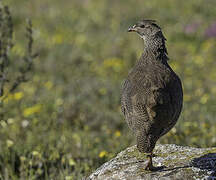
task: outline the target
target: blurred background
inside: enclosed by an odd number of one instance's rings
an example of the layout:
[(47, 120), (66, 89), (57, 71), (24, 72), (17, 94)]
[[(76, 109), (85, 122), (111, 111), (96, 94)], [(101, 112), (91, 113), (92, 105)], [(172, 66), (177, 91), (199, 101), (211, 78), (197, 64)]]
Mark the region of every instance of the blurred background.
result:
[(184, 107), (177, 125), (166, 135), (158, 143), (174, 143), (180, 145), (198, 147), (209, 147), (216, 146), (216, 127), (215, 123), (216, 107), (216, 0), (190, 0), (186, 1), (170, 0), (159, 1), (155, 0), (148, 1), (136, 0), (93, 0), (40, 0), (34, 1), (18, 0), (4, 0), (3, 4), (8, 5), (13, 19), (14, 29), (14, 45), (10, 52), (13, 62), (9, 67), (12, 72), (16, 72), (16, 66), (19, 61), (16, 57), (21, 56), (25, 53), (26, 47), (25, 32), (26, 18), (31, 18), (33, 25), (34, 51), (39, 53), (39, 57), (34, 60), (34, 69), (30, 74), (30, 80), (22, 85), (4, 99), (4, 106), (1, 110), (4, 115), (0, 122), (0, 179), (80, 179), (85, 176), (126, 148), (135, 144), (135, 139), (125, 122), (120, 109), (120, 94), (122, 82), (141, 54), (143, 49), (143, 41), (136, 35), (127, 33), (127, 28), (142, 19), (155, 19), (162, 28), (167, 41), (167, 45), (171, 66), (181, 78), (184, 90)]

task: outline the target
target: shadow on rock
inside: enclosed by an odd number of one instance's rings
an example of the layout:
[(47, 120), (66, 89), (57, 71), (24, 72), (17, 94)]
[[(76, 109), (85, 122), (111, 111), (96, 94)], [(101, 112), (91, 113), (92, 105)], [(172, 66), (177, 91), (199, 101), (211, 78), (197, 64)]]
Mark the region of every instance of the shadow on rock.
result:
[(194, 158), (191, 162), (191, 166), (198, 168), (202, 170), (205, 170), (212, 171), (212, 172), (209, 176), (210, 179), (215, 178), (216, 178), (216, 153), (210, 153), (206, 154), (198, 158)]
[(171, 168), (167, 168), (159, 170), (161, 171), (168, 171), (172, 170), (185, 168), (194, 167), (198, 168), (202, 170), (214, 171), (215, 175), (216, 173), (216, 153), (209, 153), (207, 154), (206, 154), (200, 157), (192, 159), (192, 160), (189, 165), (182, 166)]

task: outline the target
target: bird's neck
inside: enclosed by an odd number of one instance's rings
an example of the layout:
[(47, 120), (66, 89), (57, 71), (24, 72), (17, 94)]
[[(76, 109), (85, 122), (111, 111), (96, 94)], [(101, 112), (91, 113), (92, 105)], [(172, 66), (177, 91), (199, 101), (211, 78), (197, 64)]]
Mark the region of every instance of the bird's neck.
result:
[(165, 41), (166, 40), (162, 33), (159, 33), (152, 37), (146, 38), (144, 40), (145, 45), (144, 49), (144, 53), (150, 54), (154, 54), (152, 55), (156, 57), (153, 59), (155, 59), (162, 62), (162, 63), (166, 63), (168, 59), (166, 46)]

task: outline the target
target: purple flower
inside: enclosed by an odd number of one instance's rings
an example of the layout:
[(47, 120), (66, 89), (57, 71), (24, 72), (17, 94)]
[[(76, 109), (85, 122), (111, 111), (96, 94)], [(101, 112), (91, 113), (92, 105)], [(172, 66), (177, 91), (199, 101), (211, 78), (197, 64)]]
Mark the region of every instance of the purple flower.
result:
[(192, 23), (187, 25), (186, 25), (184, 29), (184, 31), (186, 34), (190, 34), (195, 33), (200, 25), (200, 23)]
[(216, 22), (212, 23), (205, 31), (205, 37), (209, 38), (214, 37), (216, 37)]

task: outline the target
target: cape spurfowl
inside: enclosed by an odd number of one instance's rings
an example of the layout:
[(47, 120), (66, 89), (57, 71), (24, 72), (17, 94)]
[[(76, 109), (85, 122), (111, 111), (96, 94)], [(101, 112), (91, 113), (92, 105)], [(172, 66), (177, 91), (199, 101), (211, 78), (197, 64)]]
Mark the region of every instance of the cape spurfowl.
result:
[(156, 143), (159, 138), (167, 133), (176, 123), (180, 114), (182, 107), (183, 95), (181, 82), (179, 78), (171, 68), (168, 63), (167, 50), (165, 44), (166, 40), (161, 29), (154, 20), (142, 20), (128, 29), (128, 32), (136, 32), (144, 41), (145, 46), (142, 55), (128, 75), (123, 85), (121, 101), (122, 111), (129, 127), (135, 134), (137, 141), (137, 147), (140, 152), (146, 153), (148, 160), (145, 170), (154, 170), (157, 168), (152, 165), (152, 153)]

